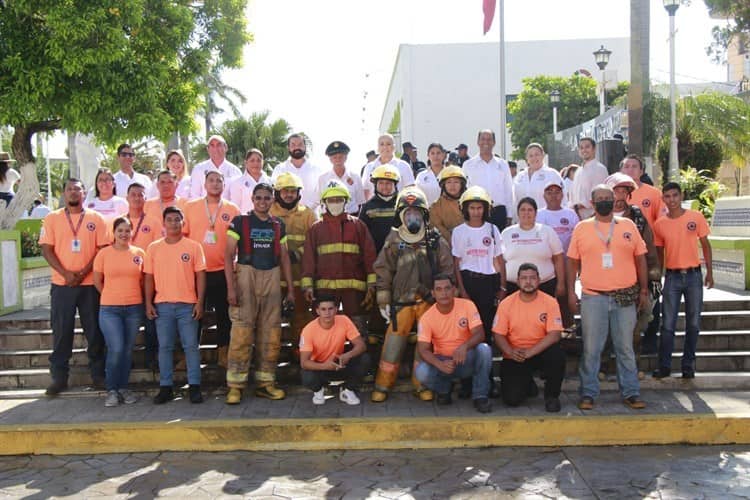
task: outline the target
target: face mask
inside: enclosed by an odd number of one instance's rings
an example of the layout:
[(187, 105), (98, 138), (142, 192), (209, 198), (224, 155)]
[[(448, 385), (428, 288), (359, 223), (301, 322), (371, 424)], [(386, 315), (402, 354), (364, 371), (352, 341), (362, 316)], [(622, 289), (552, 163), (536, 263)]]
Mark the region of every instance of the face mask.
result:
[(344, 211), (345, 204), (344, 202), (336, 203), (329, 203), (331, 202), (327, 203), (326, 204), (327, 209), (330, 214), (330, 215), (335, 216), (341, 215)]
[(614, 205), (614, 200), (603, 200), (594, 203), (594, 206), (597, 213), (603, 216), (607, 216), (612, 212)]
[(305, 151), (301, 149), (296, 149), (290, 152), (290, 156), (294, 159), (302, 159), (305, 155)]

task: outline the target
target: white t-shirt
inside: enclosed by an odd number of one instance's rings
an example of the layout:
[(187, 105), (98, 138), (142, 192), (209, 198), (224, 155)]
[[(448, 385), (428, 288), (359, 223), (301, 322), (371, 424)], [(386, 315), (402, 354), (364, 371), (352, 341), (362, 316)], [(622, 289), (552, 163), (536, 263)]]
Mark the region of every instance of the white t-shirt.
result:
[(405, 187), (414, 184), (414, 176), (410, 165), (404, 161), (395, 157), (392, 158), (389, 162), (385, 163), (382, 162), (379, 156), (374, 161), (367, 164), (364, 168), (362, 176), (362, 180), (364, 191), (368, 191), (371, 197), (374, 195), (375, 189), (373, 185), (370, 181), (370, 176), (373, 170), (381, 165), (388, 164), (395, 167), (399, 170), (400, 180), (397, 184), (396, 188), (399, 192)]
[(253, 190), (257, 184), (262, 183), (272, 184), (271, 179), (265, 173), (261, 173), (258, 182), (247, 172), (241, 176), (232, 180), (229, 186), (227, 199), (239, 207), (241, 214), (249, 213), (254, 207), (252, 200), (252, 194)]
[(318, 182), (321, 172), (318, 168), (307, 160), (298, 168), (291, 163), (291, 157), (284, 162), (279, 164), (274, 168), (271, 178), (274, 183), (280, 174), (288, 172), (297, 175), (302, 181), (303, 186), (300, 203), (314, 210), (319, 204)]
[(345, 207), (345, 211), (350, 214), (358, 214), (359, 208), (365, 201), (364, 196), (364, 192), (361, 179), (359, 175), (351, 172), (347, 168), (341, 178), (332, 169), (320, 175), (318, 182), (318, 193), (321, 193), (324, 188), (330, 180), (335, 179), (343, 183), (346, 187), (350, 194), (350, 200)]
[(439, 185), (438, 179), (430, 167), (418, 173), (415, 180), (415, 184), (427, 195), (428, 205), (431, 205), (438, 200), (441, 194), (441, 189)]
[[(544, 189), (548, 182), (554, 180), (562, 185), (562, 179), (557, 171), (547, 166), (543, 166), (530, 176), (527, 169), (518, 173), (514, 180), (514, 206), (516, 206), (521, 199), (525, 197), (530, 197), (536, 201), (538, 210), (546, 207), (546, 202), (544, 199)], [(565, 199), (565, 191), (563, 187), (563, 199)]]
[(0, 183), (0, 193), (14, 193), (14, 187), (15, 183), (21, 179), (19, 172), (12, 168), (9, 168), (6, 173), (6, 177), (4, 182)]
[[(191, 181), (191, 176), (185, 176), (178, 182), (178, 186), (175, 194), (181, 198), (190, 199)], [(148, 199), (158, 197), (159, 195), (156, 183), (153, 183), (146, 193), (146, 198)]]
[(576, 205), (583, 205), (584, 208), (580, 210), (581, 216), (585, 218), (591, 216), (594, 212), (591, 200), (592, 189), (599, 184), (603, 184), (608, 175), (608, 168), (594, 159), (585, 164), (577, 170), (574, 178), (570, 196), (570, 206), (572, 209)]
[(152, 181), (145, 175), (134, 171), (132, 177), (129, 176), (122, 171), (118, 171), (113, 176), (116, 188), (116, 196), (120, 197), (124, 199), (127, 195), (127, 191), (129, 186), (134, 183), (138, 183), (144, 186), (147, 193), (152, 185)]
[(575, 212), (569, 208), (564, 207), (559, 210), (553, 211), (547, 208), (538, 211), (536, 218), (537, 222), (551, 227), (555, 232), (561, 241), (564, 253), (567, 253), (574, 228), (578, 224), (579, 219)]
[(487, 191), (491, 198), (494, 206), (504, 205), (506, 208), (507, 217), (514, 218), (516, 211), (513, 202), (513, 182), (508, 163), (503, 159), (493, 156), (489, 162), (485, 162), (478, 154), (464, 163), (462, 168), (467, 178), (467, 186), (470, 187), (477, 185), (482, 187)]
[(553, 255), (563, 254), (563, 250), (561, 242), (551, 227), (537, 222), (532, 230), (523, 230), (517, 223), (504, 229), (501, 236), (502, 242), (502, 251), (506, 264), (507, 280), (516, 284), (518, 269), (521, 264), (528, 263), (535, 264), (539, 270), (540, 282), (545, 282), (555, 277), (555, 272), (552, 260)]
[(218, 171), (222, 173), (224, 177), (225, 188), (222, 197), (227, 198), (228, 188), (232, 180), (242, 175), (242, 171), (232, 163), (225, 159), (217, 168), (210, 158), (209, 159), (199, 163), (193, 168), (190, 176), (191, 180), (190, 195), (190, 199), (200, 198), (206, 196), (205, 185), (205, 180), (206, 172), (211, 171)]
[(85, 208), (93, 210), (97, 212), (106, 220), (112, 220), (117, 217), (128, 213), (129, 209), (128, 203), (125, 199), (118, 196), (112, 196), (109, 200), (103, 201), (96, 197), (92, 198), (88, 198), (85, 202)]
[(481, 227), (475, 228), (464, 223), (454, 228), (451, 239), (452, 255), (460, 259), (459, 269), (490, 275), (496, 273), (493, 263), (495, 257), (502, 255), (501, 235), (497, 227), (486, 221)]
[(43, 219), (46, 215), (50, 213), (50, 208), (43, 204), (36, 206), (32, 209), (29, 217), (36, 219)]
[(563, 191), (564, 195), (562, 204), (566, 206), (570, 204), (573, 182), (574, 181), (567, 177), (563, 179)]

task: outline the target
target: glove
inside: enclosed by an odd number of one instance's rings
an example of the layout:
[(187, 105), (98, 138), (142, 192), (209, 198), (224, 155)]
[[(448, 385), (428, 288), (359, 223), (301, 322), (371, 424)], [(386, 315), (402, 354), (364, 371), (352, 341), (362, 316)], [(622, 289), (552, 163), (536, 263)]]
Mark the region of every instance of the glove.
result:
[(386, 305), (379, 308), (379, 311), (381, 315), (386, 321), (386, 322), (390, 322), (391, 318), (390, 315), (390, 305)]
[(368, 288), (366, 295), (364, 299), (360, 305), (363, 309), (367, 311), (371, 310), (372, 306), (374, 305), (375, 293), (373, 288)]
[(662, 285), (660, 280), (655, 280), (650, 282), (651, 294), (653, 300), (658, 300), (662, 293)]

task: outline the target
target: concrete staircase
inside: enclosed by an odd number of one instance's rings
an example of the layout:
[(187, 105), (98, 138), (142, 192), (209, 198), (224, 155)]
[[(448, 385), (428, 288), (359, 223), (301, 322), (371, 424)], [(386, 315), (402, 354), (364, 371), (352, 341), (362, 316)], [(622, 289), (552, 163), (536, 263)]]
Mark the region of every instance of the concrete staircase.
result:
[[(704, 305), (696, 366), (698, 379), (713, 377), (715, 387), (721, 387), (724, 381), (731, 383), (741, 382), (742, 387), (750, 386), (750, 296), (737, 296), (732, 300), (707, 300)], [(19, 391), (32, 390), (37, 393), (49, 384), (48, 359), (52, 346), (52, 337), (48, 311), (37, 310), (0, 317), (0, 396), (8, 392), (18, 395)], [(216, 365), (217, 353), (214, 327), (204, 325), (201, 336), (201, 352), (204, 385), (219, 386), (224, 383), (224, 371)], [(71, 387), (85, 388), (91, 382), (87, 367), (86, 342), (77, 323), (69, 383)], [(143, 335), (142, 331), (137, 337), (131, 374), (131, 383), (144, 389), (157, 387), (158, 373), (146, 368)], [(292, 345), (286, 342), (282, 348), (277, 376), (281, 383), (299, 385), (298, 369), (292, 361)], [(681, 355), (684, 337), (684, 316), (680, 315), (672, 367), (673, 373), (679, 377)], [(642, 370), (656, 369), (656, 356), (643, 356)], [(570, 356), (568, 364), (568, 379), (575, 379), (577, 359)], [(175, 376), (178, 383), (186, 381), (185, 370), (177, 370)]]

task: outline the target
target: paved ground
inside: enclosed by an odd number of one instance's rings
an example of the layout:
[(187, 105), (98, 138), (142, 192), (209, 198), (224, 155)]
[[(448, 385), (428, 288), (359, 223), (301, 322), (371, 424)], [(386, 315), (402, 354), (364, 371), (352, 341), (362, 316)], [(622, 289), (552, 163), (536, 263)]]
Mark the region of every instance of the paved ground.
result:
[[(0, 425), (70, 423), (102, 422), (155, 421), (261, 418), (406, 417), (412, 416), (432, 417), (481, 416), (474, 409), (471, 402), (455, 399), (451, 407), (438, 406), (433, 402), (421, 402), (409, 393), (394, 393), (384, 404), (369, 403), (369, 393), (362, 394), (362, 405), (348, 406), (331, 396), (324, 406), (313, 406), (310, 392), (299, 390), (279, 402), (249, 396), (236, 406), (227, 406), (221, 393), (208, 394), (203, 404), (190, 404), (184, 397), (160, 406), (152, 404), (150, 396), (144, 396), (137, 404), (105, 409), (103, 396), (70, 397), (26, 399), (0, 399)], [(617, 391), (602, 392), (593, 411), (583, 412), (575, 406), (579, 396), (574, 392), (564, 392), (561, 397), (562, 411), (558, 416), (607, 415), (648, 415), (671, 414), (683, 415), (708, 414), (727, 416), (747, 416), (750, 409), (750, 391), (650, 390), (641, 393), (648, 406), (645, 410), (631, 410), (623, 405)], [(521, 417), (550, 415), (545, 412), (541, 395), (516, 408), (505, 407), (500, 400), (493, 400), (494, 410), (486, 417), (501, 416)]]
[(29, 499), (63, 497), (151, 498), (157, 496), (185, 498), (220, 498), (234, 496), (249, 498), (510, 498), (750, 498), (750, 447), (671, 447), (539, 448), (450, 449), (446, 450), (392, 451), (234, 453), (162, 453), (83, 456), (0, 457), (0, 497)]

